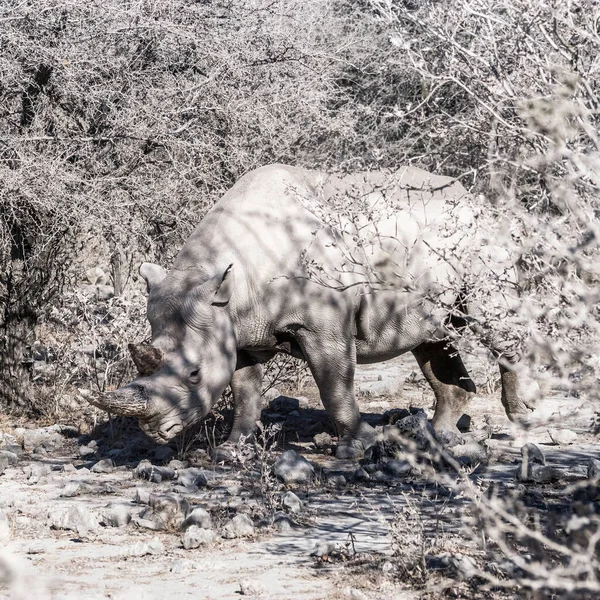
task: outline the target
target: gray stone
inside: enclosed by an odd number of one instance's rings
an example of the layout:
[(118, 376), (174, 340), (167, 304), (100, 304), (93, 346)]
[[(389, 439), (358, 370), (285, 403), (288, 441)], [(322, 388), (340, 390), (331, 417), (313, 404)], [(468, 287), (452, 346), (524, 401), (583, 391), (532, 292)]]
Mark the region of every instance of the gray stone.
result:
[(390, 480), (390, 478), (387, 474), (380, 470), (376, 470), (370, 474), (370, 477), (371, 481), (378, 482), (382, 483), (391, 481)]
[(265, 593), (266, 589), (263, 583), (257, 580), (253, 580), (249, 579), (251, 580), (246, 580), (239, 583), (240, 589), (239, 594), (243, 595), (255, 597), (259, 596)]
[(44, 554), (52, 550), (52, 543), (48, 540), (36, 540), (31, 543), (27, 548), (26, 553), (30, 555)]
[(562, 480), (562, 471), (556, 467), (534, 463), (529, 463), (523, 462), (517, 469), (516, 476), (519, 481), (526, 482), (531, 482), (540, 484), (553, 483)]
[(299, 455), (293, 450), (288, 450), (281, 455), (276, 461), (273, 468), (274, 474), (285, 483), (308, 483), (314, 479), (315, 473), (313, 465), (303, 457)]
[(323, 432), (314, 436), (313, 441), (316, 448), (321, 449), (332, 446), (333, 442), (332, 438), (327, 432)]
[(544, 465), (546, 464), (546, 460), (544, 455), (539, 447), (532, 443), (528, 443), (521, 447), (521, 454), (523, 463), (532, 463)]
[(125, 504), (116, 502), (107, 505), (103, 511), (102, 516), (102, 523), (107, 526), (114, 527), (122, 527), (128, 525), (132, 519), (132, 507)]
[(303, 503), (298, 497), (297, 495), (290, 491), (287, 491), (282, 498), (282, 506), (289, 512), (299, 512), (302, 508)]
[(281, 395), (271, 401), (269, 409), (276, 413), (283, 414), (288, 414), (294, 411), (298, 411), (300, 408), (300, 403), (297, 398)]
[(15, 466), (18, 461), (18, 455), (12, 451), (6, 450), (0, 450), (0, 461), (6, 461), (6, 466)]
[(194, 487), (198, 488), (206, 486), (208, 480), (204, 471), (197, 468), (189, 468), (185, 469), (177, 470), (177, 482), (182, 485), (189, 488)]
[(47, 475), (52, 471), (50, 465), (41, 463), (33, 463), (22, 468), (27, 478), (29, 484), (34, 484), (38, 482), (41, 478)]
[(187, 500), (181, 496), (176, 494), (150, 494), (149, 499), (149, 506), (165, 525), (166, 528), (179, 528), (183, 523), (189, 510), (189, 506)]
[(48, 452), (55, 451), (63, 445), (64, 439), (62, 435), (56, 431), (49, 430), (44, 428), (38, 429), (27, 429), (23, 431), (22, 443), (23, 449), (27, 452), (37, 452), (44, 451)]
[(347, 587), (342, 590), (342, 597), (346, 600), (368, 600), (368, 596), (362, 591), (356, 588)]
[(115, 464), (112, 459), (108, 458), (109, 459), (103, 459), (94, 464), (91, 468), (91, 471), (95, 473), (112, 473), (115, 469)]
[(347, 484), (347, 479), (343, 474), (334, 472), (327, 474), (327, 482), (331, 484), (336, 486), (341, 487)]
[(396, 422), (395, 426), (395, 430), (391, 429), (386, 432), (389, 440), (402, 446), (405, 446), (404, 440), (410, 441), (414, 442), (419, 450), (427, 450), (431, 447), (431, 442), (437, 440), (435, 431), (427, 419), (426, 414), (420, 412), (404, 418)]
[(60, 494), (61, 497), (75, 497), (85, 493), (89, 493), (91, 491), (91, 487), (83, 482), (76, 480), (66, 483)]
[(412, 470), (412, 466), (407, 461), (392, 459), (382, 464), (382, 466), (384, 473), (392, 477), (401, 478), (405, 477), (411, 474)]
[(133, 476), (141, 479), (145, 479), (158, 484), (164, 480), (169, 480), (174, 479), (176, 475), (176, 471), (168, 467), (161, 467), (153, 465), (149, 460), (142, 460), (133, 471)]
[(254, 524), (248, 515), (244, 514), (238, 514), (225, 525), (222, 532), (222, 536), (227, 539), (231, 539), (252, 536), (254, 533)]
[(212, 519), (210, 513), (203, 508), (199, 507), (194, 507), (188, 514), (183, 524), (183, 528), (188, 528), (194, 526), (204, 529), (212, 529)]
[(93, 455), (96, 453), (96, 449), (86, 445), (83, 445), (78, 447), (78, 452), (81, 458), (85, 458), (89, 456)]
[(168, 467), (175, 470), (179, 471), (185, 469), (189, 467), (189, 463), (186, 459), (185, 461), (174, 459), (168, 463)]
[(177, 574), (186, 573), (195, 570), (196, 566), (195, 562), (190, 560), (180, 559), (175, 561), (174, 561), (169, 570), (173, 573)]
[[(8, 433), (4, 432), (0, 432), (0, 448), (5, 449), (9, 446), (18, 446), (19, 444), (17, 437)], [(25, 430), (21, 428), (22, 431), (26, 431)]]
[(4, 457), (5, 456), (0, 456), (0, 475), (2, 475), (5, 471), (9, 464), (8, 458)]
[(72, 463), (66, 463), (61, 466), (61, 471), (64, 473), (75, 473), (78, 471)]
[(358, 482), (366, 482), (370, 480), (370, 476), (368, 472), (363, 468), (362, 467), (358, 469), (357, 469), (354, 474), (353, 479)]
[(158, 537), (154, 537), (148, 542), (139, 542), (128, 547), (126, 554), (130, 556), (159, 555), (165, 554), (165, 549), (163, 544)]
[(162, 517), (150, 508), (146, 507), (136, 516), (132, 516), (131, 522), (138, 527), (144, 529), (148, 529), (152, 531), (162, 531), (166, 529), (167, 525)]
[(200, 546), (213, 542), (216, 537), (215, 533), (209, 529), (200, 527), (197, 525), (192, 525), (186, 529), (182, 539), (182, 545), (186, 550), (198, 548)]
[(292, 530), (293, 524), (289, 517), (283, 513), (279, 512), (274, 514), (273, 521), (273, 525), (277, 531), (282, 532), (288, 532)]
[(553, 443), (557, 445), (570, 445), (577, 441), (578, 436), (574, 431), (567, 429), (549, 429), (548, 433)]
[(458, 445), (453, 447), (448, 451), (456, 458), (469, 458), (471, 465), (479, 463), (488, 463), (488, 456), (486, 448), (482, 445), (478, 443), (471, 442), (469, 443)]
[(587, 475), (589, 479), (600, 479), (600, 460), (594, 458), (590, 458), (588, 462), (587, 469)]
[(140, 488), (136, 488), (136, 492), (134, 498), (134, 503), (146, 505), (149, 503), (150, 494), (152, 493), (151, 490)]
[(98, 526), (98, 522), (95, 516), (82, 506), (75, 505), (67, 508), (53, 510), (48, 513), (48, 526), (53, 529), (69, 530), (76, 531), (80, 536), (84, 536), (91, 532), (95, 532)]
[(442, 430), (437, 432), (437, 438), (440, 444), (444, 447), (449, 449), (464, 443), (462, 435), (453, 431), (446, 430)]

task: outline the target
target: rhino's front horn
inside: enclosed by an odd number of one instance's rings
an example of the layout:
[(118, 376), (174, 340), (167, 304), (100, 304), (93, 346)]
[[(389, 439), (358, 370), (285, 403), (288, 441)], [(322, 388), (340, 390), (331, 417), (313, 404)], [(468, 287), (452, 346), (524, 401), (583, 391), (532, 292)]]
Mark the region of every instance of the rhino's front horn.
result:
[(128, 344), (128, 348), (133, 361), (137, 368), (140, 375), (145, 376), (150, 375), (159, 369), (163, 360), (163, 354), (161, 350), (149, 344)]
[(143, 417), (147, 412), (147, 406), (146, 401), (138, 388), (130, 385), (115, 391), (98, 393), (80, 391), (82, 396), (91, 404), (112, 414), (135, 417)]

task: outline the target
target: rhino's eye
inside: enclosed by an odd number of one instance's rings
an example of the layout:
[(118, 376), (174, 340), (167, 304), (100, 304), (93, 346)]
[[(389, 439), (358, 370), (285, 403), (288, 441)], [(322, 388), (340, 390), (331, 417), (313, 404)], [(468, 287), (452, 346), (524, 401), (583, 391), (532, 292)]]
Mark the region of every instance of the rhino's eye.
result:
[(191, 384), (195, 384), (199, 383), (200, 379), (200, 369), (195, 369), (190, 372), (188, 377), (189, 381)]

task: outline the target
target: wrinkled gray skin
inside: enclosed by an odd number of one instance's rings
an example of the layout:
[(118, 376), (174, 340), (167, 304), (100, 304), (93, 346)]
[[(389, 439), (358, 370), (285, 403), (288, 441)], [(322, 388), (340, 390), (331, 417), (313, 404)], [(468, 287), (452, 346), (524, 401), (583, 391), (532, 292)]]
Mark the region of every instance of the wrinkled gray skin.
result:
[[(156, 441), (166, 443), (185, 428), (203, 419), (227, 386), (232, 385), (235, 413), (230, 444), (253, 434), (261, 411), (262, 365), (280, 351), (306, 360), (319, 388), (321, 399), (339, 434), (338, 457), (359, 456), (374, 440), (373, 430), (361, 421), (354, 391), (354, 365), (386, 360), (411, 350), (437, 397), (433, 423), (436, 428), (453, 430), (475, 388), (458, 354), (444, 338), (449, 307), (458, 307), (464, 284), (464, 270), (473, 268), (458, 250), (473, 250), (473, 215), (460, 204), (467, 194), (460, 183), (413, 168), (404, 168), (395, 173), (370, 172), (341, 178), (275, 164), (248, 173), (209, 211), (181, 250), (170, 271), (145, 262), (140, 270), (149, 290), (147, 315), (152, 328), (152, 346), (130, 346), (141, 376), (115, 392), (93, 399), (94, 403), (114, 413), (137, 416), (143, 430)], [(518, 359), (492, 347), (493, 341), (488, 345), (501, 357), (502, 401), (511, 420), (527, 411), (512, 364)], [(344, 196), (364, 200), (363, 215), (372, 210), (374, 217), (354, 225), (343, 214)], [(387, 208), (377, 211), (381, 203), (381, 185), (386, 188)], [(473, 314), (473, 308), (462, 302), (460, 309)], [(364, 243), (356, 245), (356, 231)]]

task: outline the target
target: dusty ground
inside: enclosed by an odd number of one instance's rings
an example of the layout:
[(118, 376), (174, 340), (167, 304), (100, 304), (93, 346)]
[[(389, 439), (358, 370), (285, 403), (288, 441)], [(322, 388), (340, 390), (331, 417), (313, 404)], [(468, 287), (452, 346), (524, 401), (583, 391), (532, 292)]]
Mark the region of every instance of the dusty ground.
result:
[[(301, 512), (289, 515), (293, 527), (281, 531), (273, 526), (272, 516), (279, 511), (284, 486), (269, 480), (261, 491), (255, 466), (224, 468), (206, 462), (200, 454), (191, 460), (213, 474), (208, 486), (186, 495), (189, 505), (205, 507), (212, 514), (216, 541), (196, 549), (183, 549), (181, 531), (154, 531), (131, 524), (121, 527), (98, 526), (95, 530), (80, 532), (49, 528), (48, 512), (76, 505), (99, 517), (109, 503), (121, 503), (136, 513), (143, 507), (133, 502), (138, 488), (164, 494), (173, 490), (174, 481), (155, 483), (134, 478), (131, 471), (141, 457), (117, 461), (118, 468), (110, 473), (83, 472), (103, 456), (79, 457), (77, 438), (68, 441), (61, 449), (46, 455), (23, 455), (0, 476), (0, 509), (7, 517), (11, 536), (0, 551), (0, 580), (3, 568), (13, 583), (0, 585), (0, 599), (157, 599), (170, 598), (229, 599), (245, 596), (271, 599), (414, 598), (469, 597), (468, 584), (441, 573), (420, 581), (406, 576), (398, 566), (398, 545), (416, 543), (416, 529), (435, 529), (435, 540), (427, 543), (441, 553), (477, 553), (477, 549), (460, 530), (460, 500), (435, 493), (415, 476), (384, 481), (338, 485), (330, 476), (337, 473), (349, 479), (358, 465), (337, 460), (307, 443), (287, 438), (286, 442), (317, 465), (318, 481), (310, 485), (289, 485), (304, 503)], [(550, 427), (566, 427), (578, 433), (576, 443), (564, 447), (553, 444), (544, 425), (519, 438), (504, 415), (497, 394), (492, 398), (481, 394), (468, 410), (477, 424), (489, 413), (496, 430), (492, 439), (495, 454), (503, 452), (517, 456), (524, 441), (537, 442), (551, 464), (582, 467), (590, 457), (600, 458), (600, 449), (591, 428), (595, 407), (584, 400), (554, 394), (547, 398), (541, 411), (551, 420)], [(374, 423), (386, 409), (411, 406), (431, 407), (432, 395), (416, 374), (416, 365), (407, 357), (381, 365), (374, 365), (360, 371), (358, 387), (362, 410)], [(219, 535), (223, 525), (236, 513), (250, 514), (257, 529), (251, 537), (226, 540)], [(496, 479), (514, 487), (515, 464), (493, 461), (486, 470), (475, 475), (482, 481)], [(85, 484), (81, 495), (64, 498), (65, 485), (78, 481)], [(49, 465), (50, 472), (37, 477), (31, 475), (30, 465)], [(140, 441), (140, 456), (152, 459), (152, 448), (145, 449)], [(485, 379), (486, 369), (481, 369), (475, 378), (478, 383)], [(112, 441), (104, 440), (103, 450), (110, 449)], [(76, 471), (61, 470), (70, 463)], [(10, 433), (10, 423), (0, 427)]]

